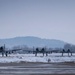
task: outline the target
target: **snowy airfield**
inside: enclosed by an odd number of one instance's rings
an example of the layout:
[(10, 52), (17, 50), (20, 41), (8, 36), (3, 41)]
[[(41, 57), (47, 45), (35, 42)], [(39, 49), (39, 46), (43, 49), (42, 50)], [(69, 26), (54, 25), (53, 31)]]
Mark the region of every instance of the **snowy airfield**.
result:
[(63, 57), (61, 53), (51, 53), (53, 54), (48, 54), (48, 56), (45, 55), (43, 58), (43, 54), (37, 54), (37, 56), (34, 55), (36, 54), (11, 54), (7, 56), (9, 57), (4, 57), (6, 56), (2, 57), (0, 54), (0, 63), (6, 63), (17, 62), (15, 63), (24, 62), (39, 62), (48, 63), (52, 63), (65, 62), (75, 62), (75, 54), (74, 52), (72, 56), (68, 56), (67, 52), (66, 54), (65, 52)]

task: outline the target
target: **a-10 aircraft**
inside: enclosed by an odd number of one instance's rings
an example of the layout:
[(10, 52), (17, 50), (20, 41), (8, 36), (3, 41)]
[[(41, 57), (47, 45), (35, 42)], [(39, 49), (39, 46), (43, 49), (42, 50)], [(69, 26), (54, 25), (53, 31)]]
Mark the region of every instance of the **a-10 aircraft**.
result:
[(5, 47), (5, 45), (0, 47), (0, 52), (2, 55), (3, 57), (5, 55), (7, 58), (8, 54), (10, 54), (16, 51), (21, 50), (22, 49), (17, 49), (7, 50)]
[[(72, 57), (72, 53), (69, 48), (66, 52), (64, 49), (60, 50), (47, 50), (44, 48), (38, 49), (40, 48), (36, 48), (32, 50), (25, 50), (26, 53), (31, 53), (35, 54), (36, 57), (38, 53), (42, 53), (44, 57), (44, 55), (45, 53), (47, 57), (49, 55), (47, 54), (54, 53), (62, 53), (62, 57), (64, 53), (68, 53), (68, 57), (70, 53)], [(10, 54), (16, 51), (22, 50), (24, 49), (18, 49), (6, 50), (5, 45), (0, 47), (0, 52), (2, 55), (3, 57), (5, 55), (7, 58), (8, 54)]]

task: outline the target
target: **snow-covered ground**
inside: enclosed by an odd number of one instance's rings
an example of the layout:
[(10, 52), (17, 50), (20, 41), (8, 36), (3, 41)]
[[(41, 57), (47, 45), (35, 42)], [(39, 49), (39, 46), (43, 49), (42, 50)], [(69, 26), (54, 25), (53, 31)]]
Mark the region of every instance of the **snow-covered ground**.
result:
[(51, 53), (53, 54), (48, 54), (48, 56), (44, 56), (44, 58), (42, 54), (38, 54), (35, 58), (35, 54), (11, 54), (7, 56), (9, 57), (2, 57), (0, 54), (0, 63), (4, 63), (17, 62), (17, 63), (20, 62), (50, 62), (48, 63), (52, 62), (50, 63), (55, 62), (75, 62), (75, 54), (74, 52), (73, 56), (68, 57), (68, 54), (64, 54), (64, 55), (63, 57), (61, 53)]

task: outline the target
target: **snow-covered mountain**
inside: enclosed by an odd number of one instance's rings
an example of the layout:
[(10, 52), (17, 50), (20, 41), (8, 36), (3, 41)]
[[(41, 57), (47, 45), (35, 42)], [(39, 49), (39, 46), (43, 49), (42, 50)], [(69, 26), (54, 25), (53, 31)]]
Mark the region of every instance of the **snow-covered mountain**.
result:
[(6, 39), (0, 39), (0, 45), (6, 44), (7, 47), (11, 47), (21, 45), (26, 45), (30, 47), (34, 47), (32, 46), (37, 47), (45, 47), (43, 46), (54, 48), (58, 47), (59, 48), (65, 46), (63, 45), (67, 43), (64, 42), (59, 40), (51, 39), (43, 39), (36, 37), (28, 36), (26, 37), (18, 37)]

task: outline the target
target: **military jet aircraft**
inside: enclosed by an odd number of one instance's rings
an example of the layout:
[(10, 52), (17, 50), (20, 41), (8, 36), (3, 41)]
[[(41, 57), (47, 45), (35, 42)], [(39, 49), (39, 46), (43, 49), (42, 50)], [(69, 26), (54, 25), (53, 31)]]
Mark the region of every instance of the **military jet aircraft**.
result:
[(16, 51), (23, 50), (21, 49), (17, 49), (7, 50), (5, 47), (5, 45), (0, 47), (0, 52), (2, 55), (3, 57), (5, 55), (7, 58), (8, 54), (10, 54)]

